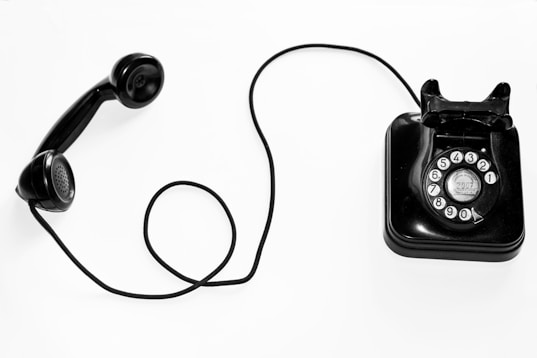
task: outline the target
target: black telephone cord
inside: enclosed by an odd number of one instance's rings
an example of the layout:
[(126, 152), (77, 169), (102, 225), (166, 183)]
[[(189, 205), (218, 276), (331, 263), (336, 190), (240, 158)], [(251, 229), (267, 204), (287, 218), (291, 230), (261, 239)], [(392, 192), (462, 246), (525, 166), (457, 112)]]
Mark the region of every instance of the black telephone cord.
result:
[[(406, 88), (416, 104), (420, 107), (420, 101), (409, 85), (399, 73), (387, 62), (380, 57), (370, 52), (355, 47), (320, 43), (312, 43), (295, 46), (285, 49), (275, 54), (263, 63), (254, 76), (249, 89), (249, 106), (252, 120), (267, 155), (270, 173), (270, 193), (269, 206), (265, 225), (252, 267), (247, 275), (242, 278), (229, 280), (211, 281), (227, 264), (231, 258), (236, 244), (236, 226), (232, 215), (224, 200), (218, 194), (208, 187), (198, 183), (189, 181), (175, 181), (164, 186), (154, 194), (149, 203), (145, 212), (143, 230), (144, 238), (147, 248), (155, 260), (168, 271), (180, 279), (192, 285), (176, 292), (164, 294), (145, 294), (133, 293), (113, 288), (102, 281), (93, 274), (75, 257), (48, 223), (38, 212), (33, 202), (29, 202), (30, 211), (40, 224), (52, 237), (69, 258), (82, 272), (103, 289), (114, 294), (139, 299), (166, 299), (181, 296), (202, 286), (215, 286), (236, 285), (246, 283), (255, 275), (269, 231), (273, 215), (275, 199), (275, 173), (273, 157), (268, 143), (258, 122), (254, 105), (254, 92), (257, 81), (266, 67), (280, 57), (290, 52), (310, 48), (323, 48), (349, 51), (361, 54), (374, 59), (388, 68)], [(182, 274), (165, 262), (152, 247), (149, 236), (148, 230), (150, 214), (154, 204), (161, 194), (172, 187), (181, 185), (188, 186), (200, 189), (206, 192), (218, 201), (227, 215), (232, 231), (230, 247), (224, 259), (216, 268), (203, 278), (199, 280), (193, 279)]]

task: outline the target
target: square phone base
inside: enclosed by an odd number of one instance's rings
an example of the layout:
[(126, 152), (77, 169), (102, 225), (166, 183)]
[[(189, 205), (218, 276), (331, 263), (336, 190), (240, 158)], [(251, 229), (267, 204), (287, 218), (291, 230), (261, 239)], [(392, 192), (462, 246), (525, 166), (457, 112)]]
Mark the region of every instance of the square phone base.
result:
[(518, 134), (508, 113), (509, 85), (499, 84), (484, 102), (450, 102), (441, 96), (436, 81), (430, 80), (422, 88), (422, 113), (406, 113), (395, 119), (386, 132), (385, 205), (385, 222), (384, 235), (387, 245), (398, 254), (411, 257), (487, 261), (507, 261), (518, 254), (524, 238), (524, 223)]

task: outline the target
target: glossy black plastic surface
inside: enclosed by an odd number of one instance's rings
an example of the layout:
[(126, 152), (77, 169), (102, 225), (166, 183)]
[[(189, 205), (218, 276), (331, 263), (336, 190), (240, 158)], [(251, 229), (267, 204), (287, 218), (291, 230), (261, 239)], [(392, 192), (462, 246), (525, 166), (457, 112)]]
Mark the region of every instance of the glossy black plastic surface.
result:
[(69, 147), (84, 130), (102, 103), (108, 100), (117, 99), (124, 105), (130, 108), (140, 108), (149, 104), (159, 95), (164, 79), (164, 72), (159, 60), (149, 55), (136, 53), (125, 56), (114, 65), (110, 77), (101, 81), (79, 98), (57, 121), (42, 141), (35, 153), (36, 155), (47, 150), (54, 150), (59, 153), (64, 153)]
[(126, 56), (116, 62), (113, 68), (109, 79), (111, 84), (114, 88), (114, 93), (119, 101), (124, 105), (130, 108), (141, 108), (151, 103), (159, 94), (163, 84), (164, 78), (164, 71), (162, 66), (158, 60), (154, 57), (146, 54), (139, 53), (135, 53)]
[[(504, 261), (512, 258), (519, 252), (524, 236), (524, 226), (519, 143), (516, 127), (495, 124), (492, 116), (501, 121), (507, 117), (508, 96), (503, 91), (503, 106), (505, 113), (498, 115), (496, 108), (475, 105), (470, 102), (453, 102), (452, 106), (447, 100), (441, 104), (442, 110), (441, 121), (432, 121), (433, 125), (425, 126), (420, 113), (406, 113), (396, 118), (389, 127), (386, 134), (386, 170), (385, 239), (389, 247), (398, 254), (413, 257), (490, 261)], [(491, 197), (495, 206), (478, 223), (462, 224), (449, 221), (434, 212), (427, 199), (423, 183), (426, 171), (433, 158), (443, 151), (458, 147), (471, 148), (476, 151), (484, 150), (492, 160), (500, 177), (497, 197)], [(438, 108), (434, 103), (422, 103), (425, 116), (429, 115), (429, 109), (436, 112)], [(423, 91), (428, 92), (427, 82), (421, 94), (424, 101)], [(472, 110), (476, 108), (479, 113), (473, 117)], [(495, 112), (487, 116), (489, 110)]]
[[(511, 116), (509, 114), (509, 106), (510, 86), (506, 83), (500, 83), (484, 101), (480, 102), (470, 102), (466, 101), (462, 102), (450, 101), (446, 99), (441, 95), (438, 82), (435, 80), (429, 80), (422, 86), (421, 97), (421, 111), (423, 115), (422, 121), (424, 125), (434, 128), (451, 120), (468, 119), (479, 123), (488, 127), (492, 130), (503, 130), (511, 128), (513, 124)], [(471, 114), (469, 117), (463, 114)]]
[(135, 53), (126, 56), (116, 62), (112, 70), (110, 77), (101, 81), (83, 95), (64, 113), (47, 134), (38, 148), (32, 160), (21, 173), (16, 191), (21, 198), (27, 201), (32, 201), (34, 206), (50, 211), (64, 211), (69, 208), (74, 198), (75, 192), (74, 177), (70, 166), (63, 154), (85, 129), (102, 103), (108, 100), (117, 99), (124, 105), (130, 108), (138, 108), (148, 105), (159, 95), (164, 79), (164, 71), (158, 60), (150, 55)]
[(64, 211), (69, 208), (74, 198), (75, 192), (75, 183), (73, 173), (69, 164), (63, 155), (54, 151), (50, 150), (41, 153), (34, 158), (24, 169), (20, 176), (18, 185), (16, 189), (17, 194), (23, 199), (27, 201), (32, 200), (37, 207), (50, 211)]
[(42, 152), (49, 150), (54, 150), (60, 153), (64, 153), (83, 131), (89, 123), (102, 103), (107, 100), (115, 99), (114, 89), (106, 78), (88, 91), (75, 102), (57, 121), (47, 134), (37, 149), (34, 155), (37, 155)]

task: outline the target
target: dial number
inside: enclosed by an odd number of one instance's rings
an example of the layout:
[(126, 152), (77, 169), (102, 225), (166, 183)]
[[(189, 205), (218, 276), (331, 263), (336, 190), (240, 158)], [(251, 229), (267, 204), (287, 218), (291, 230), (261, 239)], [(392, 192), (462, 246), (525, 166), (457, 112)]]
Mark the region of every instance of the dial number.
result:
[(453, 206), (449, 206), (445, 209), (444, 213), (447, 218), (452, 219), (456, 217), (457, 215), (457, 209)]
[(497, 180), (497, 176), (494, 172), (490, 171), (485, 174), (484, 179), (487, 184), (492, 184), (496, 183)]
[(459, 151), (455, 151), (450, 154), (450, 158), (453, 163), (458, 164), (462, 162), (463, 158), (463, 154)]
[(446, 200), (442, 197), (438, 197), (433, 200), (433, 205), (436, 209), (440, 210), (444, 208), (446, 205)]
[(484, 159), (480, 159), (477, 163), (477, 167), (481, 172), (485, 172), (489, 170), (490, 166), (490, 162), (489, 161)]
[(467, 152), (464, 157), (465, 161), (469, 164), (473, 164), (477, 162), (478, 158), (478, 156), (476, 153), (472, 152)]
[(463, 221), (467, 221), (471, 219), (471, 213), (470, 209), (466, 208), (464, 208), (460, 210), (459, 214), (459, 218)]
[(442, 175), (441, 171), (437, 169), (434, 169), (429, 172), (429, 178), (434, 182), (436, 182), (440, 180), (442, 176)]
[(437, 161), (437, 165), (439, 169), (444, 170), (448, 169), (450, 167), (451, 163), (449, 159), (445, 157), (442, 157)]
[(427, 189), (429, 195), (432, 196), (437, 196), (440, 192), (441, 190), (439, 185), (435, 184), (430, 184)]

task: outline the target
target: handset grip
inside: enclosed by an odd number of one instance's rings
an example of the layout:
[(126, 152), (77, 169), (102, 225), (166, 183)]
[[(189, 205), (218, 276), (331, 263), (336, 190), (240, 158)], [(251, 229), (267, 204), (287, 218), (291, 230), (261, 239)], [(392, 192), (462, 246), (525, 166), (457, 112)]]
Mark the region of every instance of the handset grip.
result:
[(64, 153), (84, 130), (102, 103), (108, 100), (116, 99), (128, 108), (141, 108), (152, 102), (159, 95), (164, 79), (164, 72), (161, 64), (155, 57), (141, 53), (133, 53), (125, 56), (116, 62), (109, 77), (98, 83), (81, 97), (65, 112), (48, 133), (39, 146), (35, 155), (48, 150), (54, 150), (58, 153)]
[(84, 130), (100, 106), (105, 101), (115, 99), (114, 88), (107, 77), (81, 96), (61, 117), (60, 117), (44, 138), (36, 151), (35, 155), (48, 150), (54, 150), (59, 153), (65, 152)]

